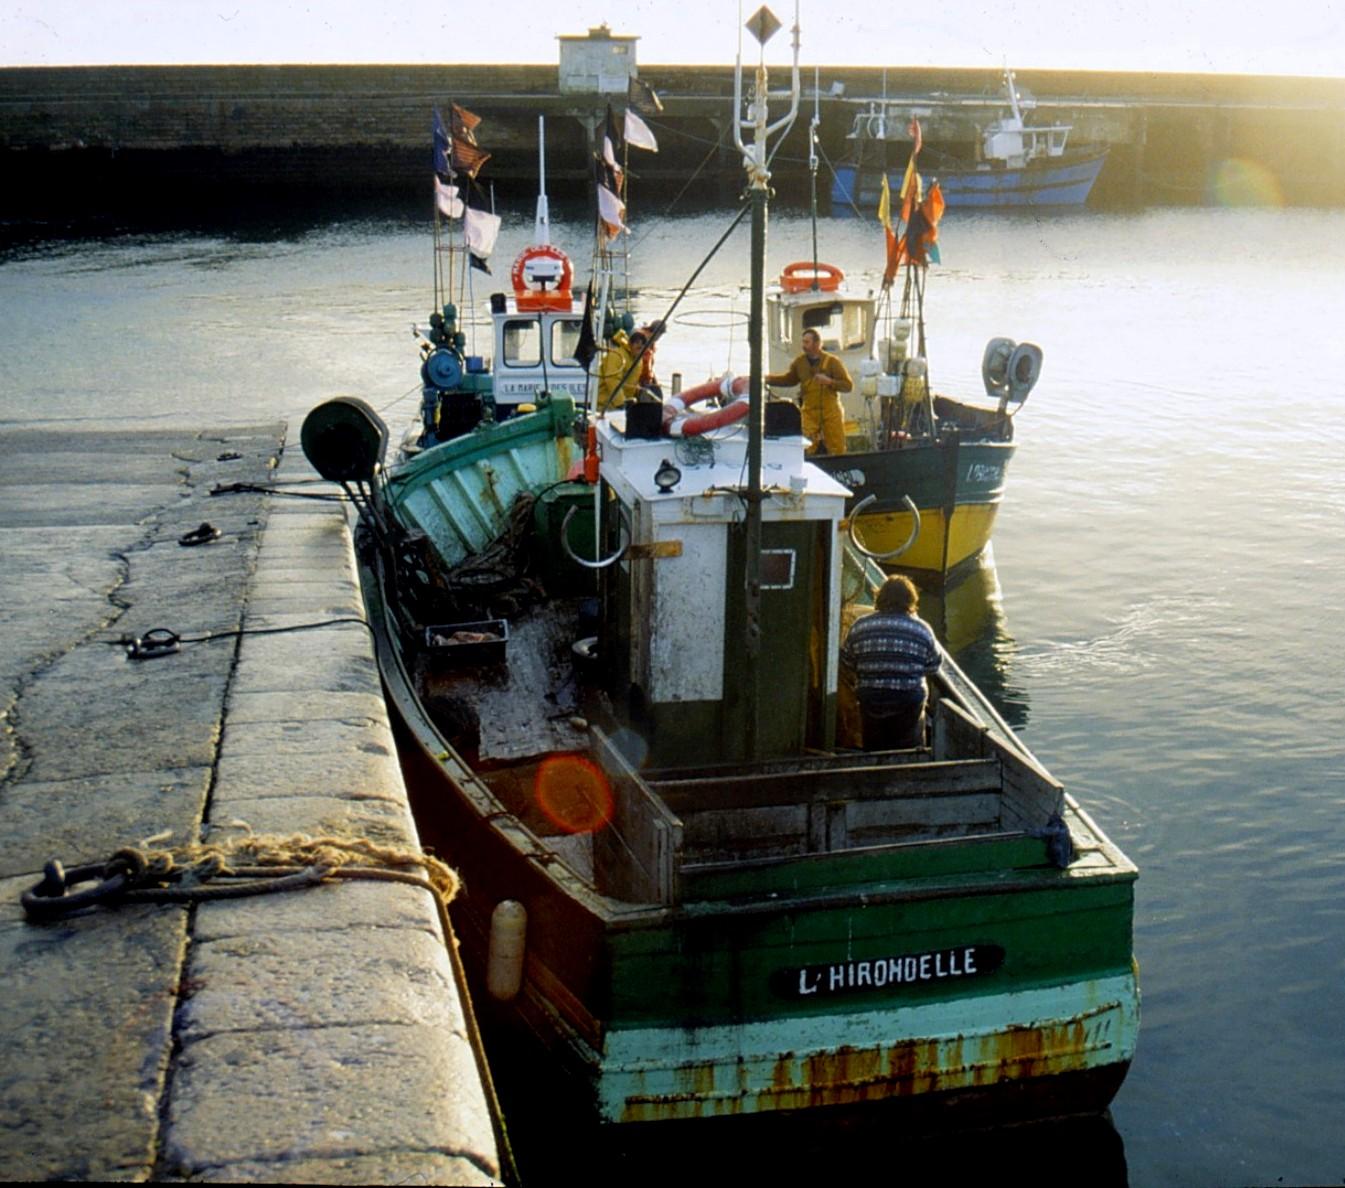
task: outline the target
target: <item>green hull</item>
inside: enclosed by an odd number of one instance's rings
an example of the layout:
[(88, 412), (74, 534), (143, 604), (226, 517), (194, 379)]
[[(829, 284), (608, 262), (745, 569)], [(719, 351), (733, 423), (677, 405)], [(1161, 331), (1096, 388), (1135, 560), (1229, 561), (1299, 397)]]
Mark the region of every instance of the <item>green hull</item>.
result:
[[(1061, 871), (1049, 865), (1040, 839), (988, 836), (976, 842), (924, 843), (847, 853), (819, 863), (807, 859), (756, 864), (728, 878), (685, 882), (682, 909), (642, 926), (610, 926), (601, 955), (611, 986), (597, 1045), (562, 1025), (570, 1058), (583, 1062), (601, 1116), (609, 1122), (638, 1122), (835, 1106), (1040, 1081), (1044, 1093), (1055, 1076), (1109, 1071), (1118, 1085), (1134, 1053), (1138, 1029), (1138, 995), (1132, 960), (1133, 868), (1104, 843), (1084, 869)], [(1071, 826), (1080, 838), (1092, 831), (1085, 819), (1072, 812)], [(723, 898), (697, 899), (702, 887)]]
[[(495, 1009), (535, 1034), (579, 1087), (587, 1113), (612, 1125), (964, 1099), (1009, 1100), (1029, 1117), (1101, 1110), (1119, 1084), (1135, 1050), (1139, 999), (1132, 957), (1134, 868), (1062, 791), (950, 661), (940, 679), (928, 747), (874, 755), (820, 749), (726, 767), (721, 749), (692, 733), (659, 770), (642, 769), (622, 751), (621, 729), (609, 736), (579, 715), (570, 675), (544, 697), (531, 674), (510, 691), (511, 672), (541, 673), (515, 651), (509, 670), (449, 672), (429, 688), (404, 603), (389, 606), (389, 555), (368, 541), (360, 553), (366, 601), (389, 696), (403, 733), (405, 768), (423, 842), (459, 868), (466, 889), (454, 910), (470, 971), (485, 984), (492, 913), (503, 900), (521, 903), (528, 917), (521, 991)], [(385, 506), (407, 527), (460, 543), (471, 520), (505, 522), (504, 477), (536, 493), (564, 478), (568, 443), (549, 413), (513, 424), (505, 453), (478, 450), (498, 429), (414, 460), (388, 478)], [(472, 696), (519, 698), (530, 757), (483, 760), (456, 741), (434, 706)], [(574, 754), (603, 774), (611, 811), (591, 833), (560, 829), (540, 798), (543, 759)], [(513, 623), (512, 649), (559, 615), (562, 624), (541, 651), (556, 660), (577, 627), (554, 601)], [(1063, 867), (1048, 832), (1061, 815), (1075, 854)], [(835, 583), (853, 597), (854, 575), (873, 572), (848, 564)], [(453, 504), (452, 528), (431, 523), (439, 504)]]
[[(539, 492), (563, 480), (580, 455), (570, 432), (574, 421), (574, 404), (568, 397), (556, 397), (542, 403), (536, 413), (497, 424), (483, 424), (449, 446), (423, 451), (390, 473), (384, 492), (388, 505), (402, 526), (425, 533), (444, 566), (451, 566), (485, 549), (502, 533), (518, 495)], [(445, 465), (444, 457), (452, 457), (452, 465)]]

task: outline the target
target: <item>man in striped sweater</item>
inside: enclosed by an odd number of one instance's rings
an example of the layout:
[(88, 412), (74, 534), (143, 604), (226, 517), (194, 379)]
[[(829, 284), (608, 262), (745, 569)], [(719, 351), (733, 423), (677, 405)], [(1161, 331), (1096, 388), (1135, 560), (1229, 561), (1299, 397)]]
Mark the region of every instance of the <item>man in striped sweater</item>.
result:
[(918, 590), (908, 578), (897, 576), (889, 577), (877, 594), (875, 612), (856, 621), (841, 648), (841, 667), (856, 686), (861, 712), (864, 750), (870, 751), (907, 748), (920, 745), (923, 739), (923, 716), (927, 695), (926, 676), (938, 672), (942, 656), (930, 628), (914, 615), (918, 605)]

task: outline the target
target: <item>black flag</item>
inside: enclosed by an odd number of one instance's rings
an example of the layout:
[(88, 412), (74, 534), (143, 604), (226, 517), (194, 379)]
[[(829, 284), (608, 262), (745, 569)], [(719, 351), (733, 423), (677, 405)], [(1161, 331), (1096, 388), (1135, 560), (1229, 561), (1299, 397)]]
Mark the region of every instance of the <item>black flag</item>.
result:
[(593, 328), (593, 314), (594, 294), (593, 283), (590, 279), (586, 293), (582, 327), (573, 357), (578, 361), (587, 373), (590, 369), (592, 361), (599, 351)]
[(663, 105), (657, 94), (651, 86), (635, 76), (631, 76), (628, 85), (628, 104), (641, 114), (646, 115), (657, 115), (663, 111)]

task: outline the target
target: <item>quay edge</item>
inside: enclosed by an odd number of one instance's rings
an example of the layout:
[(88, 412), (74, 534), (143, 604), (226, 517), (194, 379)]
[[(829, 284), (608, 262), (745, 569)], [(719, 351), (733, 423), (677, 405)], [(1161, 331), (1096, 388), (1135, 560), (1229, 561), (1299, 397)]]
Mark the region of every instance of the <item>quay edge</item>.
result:
[[(0, 874), (6, 907), (0, 917), (0, 996), (6, 1004), (0, 1166), (16, 1179), (226, 1179), (238, 1182), (497, 1183), (504, 1173), (466, 1010), (430, 893), (402, 884), (349, 882), (225, 903), (95, 908), (51, 924), (28, 924), (18, 902), (54, 855), (71, 868), (171, 828), (170, 846), (246, 823), (258, 833), (362, 836), (402, 849), (418, 846), (365, 629), (357, 623), (293, 633), (231, 637), (228, 632), (358, 616), (350, 538), (342, 505), (243, 491), (211, 498), (216, 484), (270, 484), (285, 444), (283, 425), (176, 431), (10, 429), (0, 436), (0, 478), (6, 489), (0, 539), (11, 562), (2, 666), (10, 753), (0, 779)], [(157, 627), (220, 637), (141, 664), (129, 661), (116, 639)], [(207, 520), (222, 530), (219, 540), (187, 550), (178, 539)], [(283, 461), (280, 480), (302, 477), (298, 454)]]

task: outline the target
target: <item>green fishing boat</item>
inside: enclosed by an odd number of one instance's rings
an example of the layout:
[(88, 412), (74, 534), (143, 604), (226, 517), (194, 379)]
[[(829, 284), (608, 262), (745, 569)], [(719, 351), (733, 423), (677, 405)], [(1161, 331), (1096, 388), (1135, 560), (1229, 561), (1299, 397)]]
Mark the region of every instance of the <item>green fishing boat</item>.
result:
[[(366, 603), (422, 838), (463, 874), (454, 922), (483, 1005), (535, 1039), (586, 1114), (613, 1128), (729, 1116), (890, 1111), (972, 1122), (1101, 1112), (1122, 1082), (1136, 1046), (1139, 1006), (1131, 933), (1136, 869), (1009, 729), (949, 657), (932, 684), (927, 730), (913, 748), (869, 753), (854, 747), (838, 660), (843, 634), (885, 575), (850, 543), (849, 489), (807, 460), (797, 420), (768, 411), (762, 395), (761, 279), (768, 135), (765, 65), (758, 69), (746, 156), (752, 190), (755, 358), (746, 422), (678, 439), (638, 405), (595, 419), (570, 396), (543, 392), (510, 413), (385, 461), (386, 427), (359, 401), (330, 401), (308, 416), (303, 448), (320, 472), (347, 485), (361, 511), (358, 554)], [(524, 308), (505, 296), (491, 303), (497, 323), (535, 317), (544, 342), (547, 319), (573, 317), (573, 308)]]

